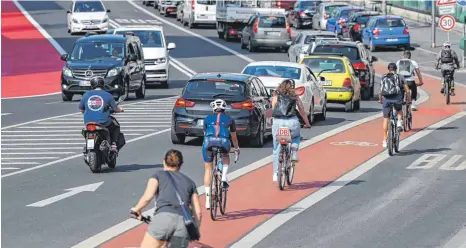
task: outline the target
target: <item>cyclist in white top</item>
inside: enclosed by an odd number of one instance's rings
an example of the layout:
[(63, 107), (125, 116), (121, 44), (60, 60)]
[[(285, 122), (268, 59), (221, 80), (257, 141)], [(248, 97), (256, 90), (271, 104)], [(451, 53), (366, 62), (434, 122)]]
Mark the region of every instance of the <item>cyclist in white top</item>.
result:
[[(417, 99), (417, 86), (423, 85), (423, 79), (417, 62), (411, 59), (411, 51), (404, 51), (402, 59), (401, 59), (396, 62), (397, 68), (397, 73), (404, 76), (407, 83), (410, 89), (411, 93), (412, 104), (411, 105), (411, 109), (415, 111), (417, 108), (415, 104), (415, 100)], [(419, 83), (416, 84), (415, 79), (415, 73), (419, 79)]]

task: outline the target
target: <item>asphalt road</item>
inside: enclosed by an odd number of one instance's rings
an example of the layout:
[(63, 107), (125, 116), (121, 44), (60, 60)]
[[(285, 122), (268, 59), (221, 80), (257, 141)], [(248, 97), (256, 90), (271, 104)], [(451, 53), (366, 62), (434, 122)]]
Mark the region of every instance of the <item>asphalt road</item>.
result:
[[(171, 67), (173, 86), (169, 90), (155, 89), (148, 91), (149, 101), (128, 106), (119, 119), (128, 141), (137, 138), (121, 151), (117, 169), (99, 174), (92, 174), (84, 163), (81, 157), (60, 161), (59, 160), (80, 153), (80, 118), (79, 114), (51, 119), (4, 129), (5, 126), (65, 114), (75, 113), (77, 103), (60, 103), (60, 95), (35, 98), (28, 98), (2, 101), (2, 113), (13, 113), (2, 117), (2, 195), (4, 200), (2, 204), (2, 238), (4, 247), (69, 247), (127, 218), (126, 214), (139, 198), (144, 189), (147, 178), (159, 168), (165, 151), (169, 146), (181, 150), (187, 162), (182, 170), (192, 178), (198, 185), (202, 185), (203, 169), (200, 149), (201, 141), (197, 138), (182, 146), (171, 144), (168, 132), (162, 132), (169, 123), (169, 100), (155, 100), (153, 99), (178, 95), (187, 76)], [(195, 72), (223, 71), (240, 72), (249, 62), (233, 54), (198, 37), (175, 28), (170, 25), (180, 26), (173, 18), (163, 18), (173, 24), (164, 24), (168, 42), (176, 42), (177, 48), (169, 54)], [(32, 16), (66, 51), (70, 51), (77, 37), (71, 37), (66, 31), (65, 12), (70, 3), (65, 1), (49, 2), (37, 2), (23, 1), (22, 5)], [(336, 105), (329, 111), (327, 121), (317, 123), (309, 130), (302, 130), (303, 139), (307, 139), (340, 126), (379, 112), (381, 107), (375, 101), (363, 102), (360, 111), (353, 113), (344, 113), (342, 106)], [(266, 51), (254, 54), (241, 50), (238, 43), (218, 40), (215, 29), (202, 28), (189, 31), (217, 42), (228, 48), (253, 60), (287, 60), (286, 54)], [(118, 24), (127, 20), (152, 20), (157, 19), (123, 1), (105, 3), (111, 9), (110, 18)], [(41, 208), (25, 207), (29, 204), (64, 193), (66, 189), (98, 182), (105, 182), (94, 192), (84, 192)], [(271, 143), (269, 142), (262, 148), (249, 148), (242, 144), (240, 161), (230, 169), (235, 170), (271, 154)], [(376, 54), (381, 60), (390, 61), (395, 52), (381, 52)], [(21, 173), (22, 169), (30, 170), (37, 166), (44, 167)], [(28, 161), (28, 164), (19, 164), (15, 161)], [(7, 173), (19, 173), (10, 176)], [(10, 170), (3, 169), (10, 166)], [(44, 159), (37, 157), (49, 157)]]
[(327, 198), (292, 219), (275, 231), (255, 247), (310, 247), (344, 247), (372, 248), (413, 247), (438, 247), (451, 248), (460, 246), (451, 246), (461, 234), (464, 242), (464, 230), (466, 219), (466, 180), (464, 176), (466, 165), (466, 136), (457, 136), (466, 123), (466, 116), (437, 130), (406, 147), (397, 155), (387, 160)]

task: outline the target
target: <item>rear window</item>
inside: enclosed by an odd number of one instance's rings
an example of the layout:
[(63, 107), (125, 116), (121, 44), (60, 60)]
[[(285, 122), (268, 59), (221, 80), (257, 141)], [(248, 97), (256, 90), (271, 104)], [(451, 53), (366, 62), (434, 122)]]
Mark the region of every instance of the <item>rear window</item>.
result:
[(314, 50), (315, 53), (319, 52), (324, 53), (341, 53), (352, 61), (356, 60), (360, 60), (359, 52), (357, 47), (344, 46), (340, 45), (330, 45), (326, 46), (317, 46)]
[(369, 19), (372, 16), (359, 16), (355, 18), (354, 22), (360, 24), (366, 24)]
[(334, 35), (308, 35), (310, 36), (306, 36), (304, 43), (305, 44), (309, 44), (313, 42), (317, 39), (335, 39), (336, 41), (337, 37)]
[(376, 26), (382, 28), (386, 28), (401, 27), (405, 27), (406, 25), (403, 19), (397, 18), (395, 19), (381, 19), (377, 20)]
[(245, 98), (245, 85), (243, 82), (231, 81), (204, 81), (200, 80), (198, 81), (194, 81), (188, 82), (186, 86), (184, 91), (183, 96), (187, 98), (211, 98), (232, 99)]
[(315, 10), (318, 5), (322, 3), (322, 1), (303, 1), (299, 3), (299, 7), (302, 8), (310, 10)]
[(216, 5), (216, 0), (197, 0), (197, 4), (208, 5)]
[(346, 5), (333, 5), (331, 6), (327, 6), (325, 7), (325, 11), (326, 13), (330, 13), (334, 11), (336, 8), (341, 7), (348, 6)]
[(301, 70), (300, 68), (281, 66), (269, 66), (263, 65), (265, 66), (250, 66), (245, 69), (243, 73), (245, 74), (254, 75), (259, 77), (263, 76), (268, 77), (278, 77), (283, 78), (300, 79), (301, 75)]
[(325, 58), (304, 58), (303, 63), (307, 65), (316, 76), (319, 73), (323, 70), (333, 70), (331, 71), (327, 71), (325, 72), (332, 73), (344, 73), (346, 72), (345, 67), (343, 61), (339, 59)]
[(262, 28), (286, 28), (286, 22), (285, 17), (266, 16), (262, 16), (259, 20), (259, 27)]

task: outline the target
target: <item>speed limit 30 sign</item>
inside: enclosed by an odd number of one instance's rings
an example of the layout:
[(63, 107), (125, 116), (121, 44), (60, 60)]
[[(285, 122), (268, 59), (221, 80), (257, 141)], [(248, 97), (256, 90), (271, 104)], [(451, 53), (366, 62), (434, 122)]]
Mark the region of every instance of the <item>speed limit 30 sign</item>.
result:
[(444, 15), (443, 17), (442, 15), (439, 21), (440, 28), (445, 31), (451, 31), (454, 27), (456, 23), (456, 22), (453, 16), (449, 15)]

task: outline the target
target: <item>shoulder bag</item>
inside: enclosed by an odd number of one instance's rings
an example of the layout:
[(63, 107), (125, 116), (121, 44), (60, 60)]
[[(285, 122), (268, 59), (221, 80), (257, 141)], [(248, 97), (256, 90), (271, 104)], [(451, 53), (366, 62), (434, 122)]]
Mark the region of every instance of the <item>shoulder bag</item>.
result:
[(191, 241), (193, 240), (198, 241), (200, 238), (200, 233), (198, 228), (196, 225), (190, 209), (188, 205), (184, 203), (180, 196), (179, 191), (170, 172), (166, 171), (165, 171), (174, 189), (179, 202), (180, 208), (181, 208), (184, 222), (186, 228), (190, 239)]

